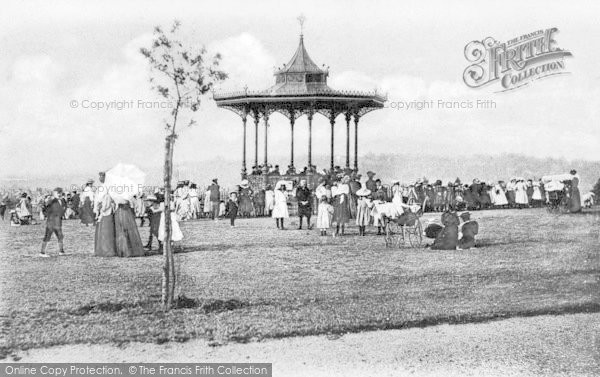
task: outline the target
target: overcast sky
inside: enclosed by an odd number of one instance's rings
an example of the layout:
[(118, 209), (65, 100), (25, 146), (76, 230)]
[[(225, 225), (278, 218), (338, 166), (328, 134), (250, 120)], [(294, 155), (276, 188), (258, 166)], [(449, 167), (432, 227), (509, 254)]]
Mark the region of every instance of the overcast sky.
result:
[[(184, 38), (223, 55), (223, 67), (231, 76), (220, 89), (264, 89), (274, 84), (273, 67), (287, 63), (297, 48), (299, 36), (298, 14), (305, 14), (305, 45), (314, 62), (330, 66), (329, 85), (336, 89), (378, 90), (388, 94), (389, 104), (414, 100), (461, 101), (494, 100), (496, 109), (449, 109), (401, 110), (389, 108), (370, 113), (360, 121), (359, 154), (374, 153), (482, 154), (521, 153), (537, 157), (600, 160), (600, 129), (597, 124), (600, 104), (600, 55), (598, 51), (600, 2), (504, 1), (485, 7), (481, 1), (433, 2), (298, 1), (285, 6), (279, 1), (200, 2), (196, 1), (135, 2), (31, 2), (4, 2), (0, 18), (0, 148), (3, 157), (1, 175), (59, 173), (68, 169), (79, 171), (105, 169), (120, 161), (146, 166), (162, 162), (164, 111), (138, 108), (138, 101), (151, 101), (156, 98), (149, 89), (147, 65), (138, 51), (149, 44), (154, 25), (169, 25), (174, 18), (182, 21)], [(468, 64), (463, 54), (466, 43), (491, 36), (503, 42), (535, 30), (558, 27), (557, 45), (574, 53), (566, 62), (568, 74), (544, 79), (518, 90), (497, 94), (498, 85), (477, 89), (467, 88), (461, 77)], [(207, 100), (197, 117), (198, 125), (181, 131), (176, 148), (176, 161), (202, 161), (218, 156), (241, 161), (242, 129), (239, 117)], [(269, 155), (289, 156), (289, 125), (281, 115), (271, 117)], [(329, 153), (329, 125), (323, 117), (314, 122), (314, 154)], [(82, 101), (134, 101), (134, 109), (101, 110), (81, 108)], [(304, 117), (297, 122), (295, 144), (300, 166), (305, 164), (307, 136)], [(343, 154), (345, 129), (340, 116), (336, 133), (336, 154)], [(248, 158), (252, 160), (254, 132), (249, 129)], [(79, 107), (71, 108), (71, 101), (77, 101)], [(262, 129), (259, 148), (262, 153)]]

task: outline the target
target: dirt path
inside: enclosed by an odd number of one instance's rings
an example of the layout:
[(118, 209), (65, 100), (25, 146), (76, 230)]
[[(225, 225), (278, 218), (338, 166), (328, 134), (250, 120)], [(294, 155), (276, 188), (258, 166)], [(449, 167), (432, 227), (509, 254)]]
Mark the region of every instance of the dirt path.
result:
[(21, 362), (84, 362), (273, 362), (274, 376), (504, 376), (585, 376), (600, 375), (600, 314), (577, 314), (572, 315), (517, 318), (483, 324), (444, 325), (419, 329), (380, 331), (346, 335), (341, 337), (315, 336), (274, 340), (248, 344), (235, 344), (213, 347), (201, 340), (161, 345), (137, 343), (128, 344), (120, 347), (112, 345), (71, 345), (29, 350), (18, 354)]

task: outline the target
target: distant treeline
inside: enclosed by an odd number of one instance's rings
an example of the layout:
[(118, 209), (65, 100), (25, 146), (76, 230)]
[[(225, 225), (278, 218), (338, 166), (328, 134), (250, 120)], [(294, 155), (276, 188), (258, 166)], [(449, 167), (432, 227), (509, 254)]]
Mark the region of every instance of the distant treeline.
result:
[[(437, 156), (433, 153), (415, 154), (390, 153), (380, 154), (371, 153), (359, 157), (359, 169), (365, 178), (365, 174), (369, 169), (377, 173), (376, 177), (387, 183), (397, 179), (404, 183), (413, 183), (419, 178), (427, 177), (430, 182), (439, 179), (446, 183), (459, 178), (465, 183), (477, 178), (486, 182), (494, 182), (500, 180), (507, 180), (514, 176), (521, 176), (527, 178), (539, 178), (544, 175), (566, 173), (575, 168), (581, 177), (580, 190), (584, 192), (590, 191), (600, 177), (600, 161), (569, 160), (562, 158), (539, 158), (515, 154), (483, 155), (462, 156), (456, 155), (451, 157)], [(232, 187), (240, 182), (241, 160), (220, 157), (200, 162), (175, 162), (174, 173), (174, 181), (188, 179), (202, 188), (209, 185), (213, 178), (218, 178), (222, 187)], [(90, 178), (97, 178), (97, 169), (92, 169), (88, 172), (57, 175), (43, 177), (27, 177), (1, 178), (0, 187), (29, 188), (80, 185)], [(160, 185), (162, 181), (162, 166), (139, 166), (146, 172), (148, 185)], [(329, 156), (322, 155), (313, 157), (319, 171), (329, 166)], [(270, 156), (268, 161), (274, 165), (279, 164), (281, 168), (287, 168), (288, 157)], [(305, 156), (300, 155), (295, 158), (297, 168), (301, 170), (306, 162)], [(337, 155), (335, 164), (341, 166), (345, 165), (345, 157)], [(252, 166), (252, 158), (249, 158), (248, 169)], [(259, 156), (260, 164), (263, 156)]]

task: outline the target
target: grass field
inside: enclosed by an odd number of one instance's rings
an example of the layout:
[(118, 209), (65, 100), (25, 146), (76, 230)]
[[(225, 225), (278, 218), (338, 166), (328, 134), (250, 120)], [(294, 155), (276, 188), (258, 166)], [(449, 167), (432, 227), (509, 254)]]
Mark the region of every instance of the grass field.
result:
[[(183, 252), (176, 255), (181, 282), (181, 294), (189, 299), (179, 301), (181, 307), (164, 314), (159, 308), (162, 257), (158, 255), (131, 259), (93, 257), (93, 228), (85, 228), (77, 221), (65, 222), (64, 228), (67, 257), (37, 258), (44, 225), (11, 228), (6, 221), (1, 226), (0, 312), (2, 323), (1, 353), (4, 358), (14, 350), (63, 344), (141, 341), (158, 343), (204, 338), (216, 345), (228, 342), (245, 342), (271, 338), (317, 334), (337, 334), (377, 329), (394, 329), (446, 323), (482, 322), (500, 318), (549, 314), (600, 312), (600, 219), (597, 214), (552, 216), (540, 209), (482, 211), (472, 213), (480, 225), (479, 248), (463, 251), (433, 251), (426, 249), (386, 249), (384, 239), (373, 234), (358, 238), (355, 226), (343, 237), (320, 237), (317, 230), (277, 230), (272, 219), (240, 219), (236, 228), (230, 228), (227, 221), (216, 222), (201, 220), (181, 224), (185, 237)], [(148, 227), (139, 229), (145, 242)], [(49, 253), (57, 252), (54, 239)]]

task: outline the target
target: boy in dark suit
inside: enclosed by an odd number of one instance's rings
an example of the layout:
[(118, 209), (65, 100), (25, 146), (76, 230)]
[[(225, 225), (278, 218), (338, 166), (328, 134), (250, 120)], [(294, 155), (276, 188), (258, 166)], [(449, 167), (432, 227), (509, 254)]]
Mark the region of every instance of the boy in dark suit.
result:
[(237, 217), (238, 212), (239, 208), (238, 204), (237, 193), (235, 192), (231, 192), (229, 196), (229, 199), (226, 205), (226, 216), (230, 219), (230, 223), (231, 227), (235, 227), (235, 220)]
[(62, 223), (62, 219), (65, 212), (66, 202), (61, 196), (63, 192), (61, 188), (55, 188), (52, 193), (52, 197), (46, 202), (45, 209), (45, 213), (47, 220), (45, 234), (43, 240), (40, 256), (44, 257), (48, 257), (45, 251), (48, 243), (53, 235), (51, 234), (56, 234), (59, 246), (59, 255), (65, 255), (63, 242)]

